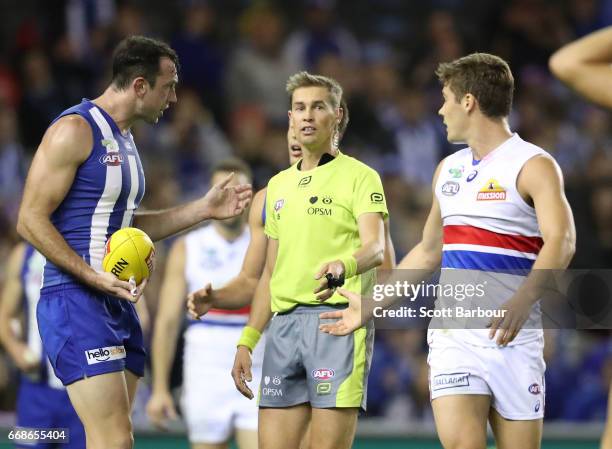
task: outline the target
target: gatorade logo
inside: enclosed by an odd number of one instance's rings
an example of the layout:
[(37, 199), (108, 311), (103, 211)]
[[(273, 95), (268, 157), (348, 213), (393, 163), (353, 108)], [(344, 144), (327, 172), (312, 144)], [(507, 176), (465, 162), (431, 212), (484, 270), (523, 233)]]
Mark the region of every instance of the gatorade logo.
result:
[(112, 346), (110, 347), (106, 347), (89, 350), (85, 350), (85, 354), (88, 364), (90, 365), (98, 363), (126, 358), (126, 352), (124, 346)]

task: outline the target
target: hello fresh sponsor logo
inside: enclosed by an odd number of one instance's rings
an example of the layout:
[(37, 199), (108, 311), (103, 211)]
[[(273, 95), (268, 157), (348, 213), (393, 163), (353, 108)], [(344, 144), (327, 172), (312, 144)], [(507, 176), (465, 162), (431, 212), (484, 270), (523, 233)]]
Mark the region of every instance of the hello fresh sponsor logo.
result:
[(106, 347), (89, 350), (86, 350), (85, 353), (88, 365), (114, 360), (122, 359), (126, 357), (126, 352), (124, 346), (113, 346), (109, 347)]

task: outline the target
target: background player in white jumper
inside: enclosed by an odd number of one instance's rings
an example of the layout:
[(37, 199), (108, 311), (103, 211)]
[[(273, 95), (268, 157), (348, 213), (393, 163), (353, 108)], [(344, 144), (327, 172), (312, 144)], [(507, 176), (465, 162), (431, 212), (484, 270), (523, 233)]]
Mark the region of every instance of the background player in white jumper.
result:
[[(555, 161), (543, 150), (524, 141), (509, 130), (507, 119), (511, 108), (514, 84), (507, 62), (493, 55), (476, 53), (439, 66), (436, 72), (443, 86), (444, 103), (439, 111), (447, 128), (448, 141), (455, 143), (467, 143), (468, 147), (446, 158), (437, 168), (433, 182), (434, 195), (432, 207), (424, 228), (421, 242), (403, 259), (398, 268), (432, 270), (442, 264), (441, 284), (451, 269), (456, 278), (459, 269), (467, 274), (477, 271), (490, 275), (491, 280), (509, 281), (515, 285), (505, 297), (486, 298), (497, 301), (506, 312), (504, 319), (491, 322), (491, 329), (441, 330), (429, 329), (430, 392), (437, 430), (444, 449), (459, 448), (485, 449), (487, 420), (492, 426), (498, 449), (522, 448), (535, 449), (540, 447), (544, 406), (544, 370), (542, 329), (537, 329), (538, 309), (535, 305), (541, 294), (541, 273), (533, 270), (566, 268), (574, 252), (575, 232), (572, 214), (564, 194), (562, 175)], [(345, 311), (327, 313), (321, 316), (341, 318), (335, 323), (321, 326), (322, 330), (339, 335), (352, 331), (372, 314), (372, 301), (367, 301), (362, 319), (360, 296), (344, 292), (352, 304)], [(520, 330), (528, 319), (531, 328)]]
[(227, 187), (230, 177), (211, 189), (208, 194), (190, 203), (161, 211), (136, 212), (145, 191), (144, 174), (130, 128), (139, 120), (155, 124), (170, 105), (177, 101), (175, 87), (178, 82), (178, 59), (175, 52), (165, 43), (141, 36), (130, 36), (118, 45), (113, 56), (113, 78), (104, 93), (92, 101), (86, 99), (61, 113), (46, 132), (35, 154), (27, 179), (17, 225), (17, 231), (46, 257), (43, 285), (37, 309), (38, 325), (44, 348), (56, 375), (67, 388), (72, 403), (85, 427), (88, 449), (129, 449), (134, 445), (130, 415), (138, 379), (143, 376), (146, 355), (141, 327), (134, 306), (144, 287), (144, 282), (133, 295), (131, 285), (102, 270), (101, 264), (106, 240), (116, 230), (128, 226), (140, 228), (155, 241), (165, 238), (211, 218), (227, 218), (240, 214), (250, 202), (251, 186)]
[[(549, 62), (552, 73), (578, 93), (591, 101), (612, 110), (612, 26), (611, 26), (587, 35), (559, 49), (551, 58)], [(602, 438), (601, 449), (612, 449), (612, 385), (611, 383), (608, 398), (608, 407), (606, 424)]]
[[(249, 307), (231, 311), (212, 309), (204, 320), (190, 322), (185, 334), (185, 346), (183, 360), (183, 380), (182, 408), (188, 429), (190, 443), (194, 449), (220, 449), (229, 447), (230, 440), (234, 435), (240, 449), (253, 449), (257, 447), (257, 407), (237, 392), (228, 373), (232, 368), (234, 346), (248, 317)], [(246, 213), (232, 218), (218, 221), (190, 232), (175, 241), (170, 251), (160, 295), (160, 305), (155, 324), (152, 347), (153, 391), (147, 407), (148, 416), (157, 426), (164, 426), (165, 419), (177, 417), (169, 385), (171, 368), (175, 353), (177, 339), (185, 312), (185, 299), (188, 291), (193, 290), (205, 282), (219, 289), (239, 272), (249, 243), (249, 231), (246, 225)], [(251, 183), (250, 168), (241, 160), (231, 159), (222, 162), (213, 169), (211, 183), (216, 184), (230, 173), (235, 172), (233, 183)], [(255, 369), (260, 370), (263, 348), (255, 354)]]

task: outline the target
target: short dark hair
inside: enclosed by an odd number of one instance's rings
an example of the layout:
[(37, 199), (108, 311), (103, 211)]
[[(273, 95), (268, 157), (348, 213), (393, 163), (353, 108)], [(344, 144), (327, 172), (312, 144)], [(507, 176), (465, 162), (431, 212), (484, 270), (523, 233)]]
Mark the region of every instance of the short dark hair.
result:
[(112, 83), (119, 89), (125, 89), (134, 78), (141, 77), (145, 78), (150, 85), (154, 87), (160, 68), (160, 59), (165, 56), (174, 62), (178, 71), (179, 65), (178, 57), (176, 53), (169, 45), (162, 41), (142, 36), (130, 36), (119, 43), (114, 52), (113, 57), (113, 68)]
[(440, 63), (435, 73), (442, 84), (447, 85), (459, 101), (468, 93), (475, 97), (483, 114), (491, 118), (507, 117), (510, 113), (514, 90), (514, 79), (508, 64), (500, 57), (485, 53), (474, 53), (448, 63)]
[(214, 166), (211, 172), (211, 177), (216, 174), (220, 172), (237, 173), (245, 175), (250, 183), (253, 178), (252, 171), (248, 164), (242, 160), (237, 158), (229, 158), (221, 161)]

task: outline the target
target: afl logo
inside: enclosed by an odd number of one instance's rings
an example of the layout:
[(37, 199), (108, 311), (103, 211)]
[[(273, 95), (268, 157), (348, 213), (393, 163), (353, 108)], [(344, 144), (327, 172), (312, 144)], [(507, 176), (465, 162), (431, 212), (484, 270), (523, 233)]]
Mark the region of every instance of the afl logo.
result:
[(124, 160), (122, 155), (118, 152), (109, 152), (104, 154), (99, 158), (99, 162), (104, 165), (109, 166), (117, 166), (122, 164)]
[(534, 383), (530, 385), (528, 389), (529, 393), (534, 394), (532, 395), (537, 395), (541, 392), (539, 384), (535, 383)]
[(328, 380), (334, 377), (335, 373), (333, 369), (323, 368), (321, 369), (316, 369), (312, 371), (312, 377), (317, 380)]
[(444, 195), (449, 196), (451, 196), (456, 195), (459, 191), (460, 187), (459, 183), (458, 183), (454, 181), (448, 181), (441, 187), (441, 191)]

